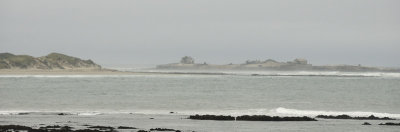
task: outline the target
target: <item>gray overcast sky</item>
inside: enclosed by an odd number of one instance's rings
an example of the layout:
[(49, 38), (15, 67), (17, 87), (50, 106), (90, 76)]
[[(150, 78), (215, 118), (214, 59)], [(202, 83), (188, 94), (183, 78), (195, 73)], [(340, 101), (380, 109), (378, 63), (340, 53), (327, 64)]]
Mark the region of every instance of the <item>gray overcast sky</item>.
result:
[(63, 0), (0, 0), (0, 52), (10, 52), (16, 54), (27, 54), (35, 56), (42, 56), (52, 52), (58, 52), (86, 59), (91, 59), (102, 65), (109, 66), (139, 66), (178, 62), (181, 57), (186, 55), (193, 56), (197, 62), (205, 62), (218, 64), (231, 63), (241, 63), (248, 59), (257, 59), (264, 60), (269, 58), (281, 61), (291, 60), (295, 58), (305, 58), (315, 65), (334, 64), (357, 64), (377, 66), (400, 67), (400, 0), (269, 0), (138, 0)]

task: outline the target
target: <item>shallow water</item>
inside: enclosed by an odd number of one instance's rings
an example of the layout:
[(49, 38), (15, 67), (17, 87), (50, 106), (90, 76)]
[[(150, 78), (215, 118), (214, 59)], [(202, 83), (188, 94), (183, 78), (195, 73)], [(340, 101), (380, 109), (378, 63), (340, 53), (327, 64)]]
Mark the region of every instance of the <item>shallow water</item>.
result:
[[(333, 115), (346, 114), (354, 116), (368, 116), (372, 114), (381, 117), (386, 116), (400, 119), (400, 77), (355, 77), (337, 76), (333, 77), (325, 76), (257, 76), (235, 75), (187, 75), (62, 75), (0, 75), (0, 121), (11, 116), (23, 118), (27, 115), (12, 115), (23, 112), (32, 112), (30, 116), (48, 116), (55, 112), (62, 112), (74, 114), (74, 116), (89, 116), (93, 118), (122, 115), (148, 115), (166, 116), (176, 120), (183, 116), (191, 114), (223, 114), (228, 115), (261, 114), (285, 116), (315, 116), (319, 114), (326, 114)], [(271, 122), (265, 124), (279, 130), (306, 130), (314, 127), (319, 130), (320, 125), (329, 125), (329, 123), (349, 124), (353, 121), (328, 121), (328, 124), (316, 123), (288, 123), (299, 127), (288, 128), (286, 123), (282, 124)], [(245, 132), (245, 128), (264, 124), (259, 122), (242, 122), (240, 129)], [(190, 128), (190, 123), (196, 122), (204, 125), (211, 121), (189, 121), (188, 128)], [(360, 125), (363, 121), (356, 121), (354, 127), (365, 127)], [(124, 122), (120, 119), (113, 118), (118, 122)], [(170, 111), (177, 112), (171, 115)], [(225, 126), (230, 124), (220, 124)], [(199, 128), (193, 126), (195, 130)]]

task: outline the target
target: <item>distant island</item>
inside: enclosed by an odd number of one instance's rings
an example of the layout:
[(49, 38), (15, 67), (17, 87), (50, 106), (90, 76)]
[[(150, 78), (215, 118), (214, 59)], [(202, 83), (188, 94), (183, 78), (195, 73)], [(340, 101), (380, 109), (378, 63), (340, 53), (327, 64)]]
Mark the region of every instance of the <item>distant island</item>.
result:
[(309, 64), (307, 60), (297, 58), (292, 61), (282, 62), (275, 61), (277, 60), (268, 59), (264, 61), (256, 60), (248, 60), (242, 64), (229, 64), (221, 65), (202, 63), (195, 63), (194, 58), (186, 56), (181, 59), (179, 63), (175, 63), (159, 65), (155, 68), (160, 69), (181, 70), (179, 69), (188, 70), (261, 70), (284, 71), (331, 71), (354, 72), (400, 72), (400, 69), (396, 68), (390, 68), (370, 67), (358, 65), (336, 65), (316, 66)]
[(49, 70), (56, 69), (54, 70), (61, 69), (74, 69), (95, 70), (101, 70), (101, 66), (95, 63), (91, 60), (83, 60), (79, 58), (74, 57), (58, 53), (51, 53), (46, 56), (39, 57), (35, 57), (27, 55), (16, 55), (9, 53), (0, 53), (0, 69), (40, 69)]
[[(176, 74), (172, 73), (159, 71), (155, 72), (141, 71), (121, 71), (103, 68), (98, 64), (89, 59), (85, 60), (79, 58), (66, 55), (59, 53), (51, 53), (45, 56), (35, 57), (28, 55), (16, 55), (9, 53), (0, 53), (0, 74)], [(316, 66), (309, 64), (306, 59), (294, 59), (293, 61), (281, 62), (270, 59), (264, 61), (256, 60), (248, 60), (241, 64), (228, 64), (222, 65), (202, 63), (195, 63), (195, 59), (189, 56), (183, 56), (179, 63), (175, 63), (160, 65), (156, 66), (156, 69), (161, 70), (243, 70), (266, 71), (330, 71), (353, 72), (400, 72), (400, 68), (390, 68), (370, 67), (358, 65), (338, 65)]]

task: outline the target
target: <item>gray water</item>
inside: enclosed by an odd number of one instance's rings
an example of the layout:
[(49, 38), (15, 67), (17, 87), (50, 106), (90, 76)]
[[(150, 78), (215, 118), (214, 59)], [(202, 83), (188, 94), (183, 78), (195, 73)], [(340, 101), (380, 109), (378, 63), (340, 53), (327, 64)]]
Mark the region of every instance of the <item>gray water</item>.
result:
[(77, 75), (9, 76), (2, 75), (0, 79), (0, 111), (3, 116), (12, 115), (21, 112), (67, 112), (96, 117), (109, 116), (122, 114), (171, 116), (170, 111), (175, 112), (176, 120), (185, 115), (194, 114), (222, 114), (229, 115), (258, 114), (292, 116), (314, 116), (320, 114), (328, 114), (332, 115), (347, 114), (354, 116), (367, 116), (373, 114), (377, 116), (387, 116), (400, 119), (400, 78), (394, 77), (335, 77), (313, 76), (250, 76), (228, 75), (101, 75)]

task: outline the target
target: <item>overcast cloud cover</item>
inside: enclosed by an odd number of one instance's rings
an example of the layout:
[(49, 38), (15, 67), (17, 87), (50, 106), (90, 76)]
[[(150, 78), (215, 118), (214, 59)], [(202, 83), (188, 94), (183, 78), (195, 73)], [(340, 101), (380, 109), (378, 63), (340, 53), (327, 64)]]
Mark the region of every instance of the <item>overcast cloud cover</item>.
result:
[(52, 52), (58, 52), (86, 59), (91, 59), (104, 66), (137, 66), (161, 64), (179, 61), (181, 57), (186, 55), (193, 56), (197, 62), (203, 62), (220, 64), (231, 63), (241, 63), (248, 59), (257, 59), (264, 60), (269, 58), (281, 61), (291, 60), (295, 58), (306, 58), (312, 63), (317, 65), (332, 64), (357, 64), (377, 66), (400, 67), (400, 0), (253, 0), (120, 0), (63, 0), (0, 0), (0, 52), (10, 52), (16, 54), (27, 54), (35, 56), (42, 56)]

